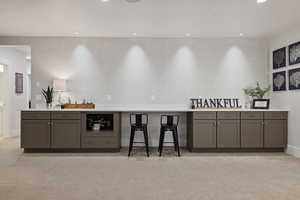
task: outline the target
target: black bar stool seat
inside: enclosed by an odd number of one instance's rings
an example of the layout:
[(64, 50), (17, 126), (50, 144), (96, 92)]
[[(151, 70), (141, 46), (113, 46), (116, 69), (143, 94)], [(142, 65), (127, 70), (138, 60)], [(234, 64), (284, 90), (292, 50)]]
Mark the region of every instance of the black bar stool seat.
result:
[[(179, 116), (177, 115), (162, 115), (161, 118), (160, 138), (159, 142), (159, 146), (158, 150), (159, 152), (159, 156), (163, 155), (162, 154), (163, 148), (163, 144), (166, 143), (172, 143), (174, 144), (175, 152), (176, 150), (179, 157), (180, 155), (179, 141), (178, 134), (178, 128)], [(164, 140), (166, 132), (172, 132), (173, 140), (173, 142), (164, 142)]]
[[(149, 151), (148, 136), (148, 132), (147, 128), (148, 122), (148, 115), (146, 114), (130, 114), (130, 122), (131, 128), (130, 141), (129, 148), (128, 157), (130, 157), (133, 146), (133, 144), (142, 143), (144, 143), (145, 144), (147, 156), (149, 157)], [(135, 134), (138, 130), (139, 131), (143, 132), (144, 138), (144, 142), (134, 142)]]

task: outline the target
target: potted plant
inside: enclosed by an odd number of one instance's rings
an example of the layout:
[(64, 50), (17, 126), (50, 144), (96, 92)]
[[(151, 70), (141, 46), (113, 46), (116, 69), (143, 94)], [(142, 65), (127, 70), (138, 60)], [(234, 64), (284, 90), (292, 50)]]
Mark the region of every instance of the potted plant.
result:
[(252, 102), (254, 99), (258, 99), (263, 100), (263, 99), (267, 92), (269, 92), (269, 91), (271, 87), (269, 86), (266, 88), (261, 88), (259, 83), (258, 81), (256, 87), (252, 87), (246, 88), (243, 89), (246, 95), (248, 95), (250, 97), (251, 105), (252, 107)]
[(53, 101), (53, 88), (49, 88), (51, 87), (49, 85), (48, 87), (45, 91), (45, 89), (42, 89), (42, 93), (45, 99), (47, 106), (48, 109), (51, 108), (51, 105)]

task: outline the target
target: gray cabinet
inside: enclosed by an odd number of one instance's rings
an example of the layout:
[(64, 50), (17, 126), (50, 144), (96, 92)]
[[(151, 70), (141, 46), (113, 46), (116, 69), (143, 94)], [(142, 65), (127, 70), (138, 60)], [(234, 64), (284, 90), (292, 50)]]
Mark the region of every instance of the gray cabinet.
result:
[[(88, 112), (86, 113), (82, 113), (81, 119), (82, 127), (81, 125), (82, 130), (81, 139), (81, 148), (86, 149), (110, 149), (119, 150), (121, 145), (120, 144), (121, 139), (120, 136), (120, 113), (100, 112)], [(98, 130), (93, 130), (93, 123), (99, 123), (101, 120), (103, 124), (110, 125)]]
[(217, 147), (220, 148), (240, 148), (240, 120), (218, 120), (217, 129)]
[(264, 147), (267, 148), (285, 148), (287, 143), (287, 124), (286, 120), (266, 119), (264, 122)]
[(52, 123), (52, 142), (51, 147), (54, 148), (80, 148), (80, 139), (81, 121), (79, 120), (53, 120)]
[[(110, 149), (114, 151), (120, 151), (120, 113), (94, 112), (59, 111), (29, 111), (21, 112), (22, 117), (21, 124), (21, 147), (24, 148), (25, 152), (31, 152), (33, 149), (36, 153), (40, 149), (44, 149), (41, 151), (59, 151), (85, 149), (91, 150), (95, 149)], [(86, 127), (91, 122), (87, 120), (87, 115), (91, 115), (92, 119), (98, 124), (101, 123), (101, 127), (104, 126), (104, 130), (99, 131), (93, 130), (93, 127)], [(95, 118), (94, 114), (101, 114), (107, 120)]]
[[(263, 128), (263, 120), (257, 119), (253, 120), (249, 119), (251, 120), (241, 120), (241, 147), (244, 148), (263, 148), (263, 139), (264, 135)], [(255, 116), (254, 112), (251, 116)]]
[(234, 111), (222, 111), (218, 112), (212, 111), (196, 111), (187, 114), (187, 134), (188, 148), (192, 151), (203, 150), (207, 149), (210, 151), (230, 151), (234, 150), (241, 151), (283, 151), (287, 144), (287, 126), (288, 112), (271, 111), (256, 111), (245, 111), (238, 112)]
[(36, 148), (41, 149), (46, 148), (50, 148), (50, 136), (51, 132), (50, 119), (49, 120), (27, 119), (23, 119), (21, 123), (21, 147), (24, 148), (31, 148), (35, 149)]
[(194, 120), (193, 133), (193, 148), (216, 148), (216, 120)]

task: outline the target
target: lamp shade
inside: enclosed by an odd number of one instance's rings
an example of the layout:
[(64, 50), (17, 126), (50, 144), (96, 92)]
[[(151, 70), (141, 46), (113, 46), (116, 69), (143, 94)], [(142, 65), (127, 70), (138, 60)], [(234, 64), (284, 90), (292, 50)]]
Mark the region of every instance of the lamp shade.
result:
[(0, 64), (0, 73), (3, 72), (4, 72), (4, 65)]
[(56, 79), (58, 80), (53, 80), (53, 88), (55, 91), (59, 91), (62, 92), (67, 90), (67, 81), (64, 79)]

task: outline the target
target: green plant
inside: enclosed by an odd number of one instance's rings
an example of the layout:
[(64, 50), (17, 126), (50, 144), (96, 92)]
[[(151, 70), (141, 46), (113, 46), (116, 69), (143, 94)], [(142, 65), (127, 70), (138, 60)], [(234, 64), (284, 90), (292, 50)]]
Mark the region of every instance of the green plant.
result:
[(259, 82), (257, 82), (257, 86), (254, 88), (247, 88), (243, 89), (246, 95), (247, 95), (253, 98), (262, 99), (265, 95), (270, 89), (272, 87), (268, 86), (267, 88), (261, 88)]
[(53, 88), (49, 88), (51, 87), (49, 85), (47, 89), (48, 90), (42, 89), (42, 93), (45, 99), (47, 104), (49, 104), (53, 102)]

